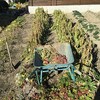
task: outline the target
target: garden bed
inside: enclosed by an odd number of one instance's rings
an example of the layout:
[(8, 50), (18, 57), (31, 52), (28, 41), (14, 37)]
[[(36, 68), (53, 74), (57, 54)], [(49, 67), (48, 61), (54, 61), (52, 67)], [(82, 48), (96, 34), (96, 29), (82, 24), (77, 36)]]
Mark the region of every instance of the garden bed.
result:
[[(88, 57), (92, 56), (93, 58), (92, 59), (96, 60), (96, 56), (100, 55), (96, 54), (92, 55), (93, 51), (96, 53), (95, 50), (94, 40), (96, 44), (97, 43), (98, 47), (97, 48), (100, 54), (100, 49), (100, 48), (98, 44), (100, 41), (92, 37), (87, 36), (91, 33), (88, 33), (84, 32), (82, 26), (80, 25), (73, 28), (73, 25), (79, 21), (75, 18), (72, 13), (66, 15), (66, 14), (60, 11), (54, 13), (54, 15), (49, 15), (42, 10), (40, 8), (40, 11), (36, 13), (34, 14), (36, 15), (30, 15), (28, 14), (23, 16), (17, 17), (19, 18), (15, 20), (7, 27), (5, 27), (5, 29), (1, 31), (0, 36), (3, 37), (3, 33), (5, 33), (7, 37), (7, 39), (10, 49), (12, 59), (14, 66), (18, 62), (22, 60), (21, 65), (18, 67), (14, 69), (10, 66), (9, 59), (6, 48), (4, 38), (1, 38), (0, 43), (3, 42), (2, 46), (1, 44), (2, 49), (0, 53), (2, 53), (1, 59), (2, 63), (0, 73), (0, 77), (2, 77), (2, 81), (0, 85), (1, 89), (1, 99), (3, 96), (3, 100), (5, 99), (9, 99), (11, 100), (16, 98), (17, 100), (21, 99), (27, 99), (31, 98), (33, 100), (45, 100), (43, 99), (52, 100), (64, 100), (62, 99), (68, 100), (66, 99), (73, 100), (84, 100), (84, 99), (88, 100), (92, 100), (97, 97), (96, 96), (96, 91), (98, 87), (99, 89), (100, 82), (99, 84), (100, 75), (95, 69), (94, 71), (95, 65), (93, 61), (92, 63), (90, 58), (84, 58), (85, 56), (84, 55), (88, 56)], [(91, 61), (87, 64), (91, 67), (84, 67), (82, 64), (82, 70), (79, 71), (83, 74), (81, 76), (76, 74), (75, 73), (76, 78), (76, 82), (74, 84), (69, 75), (67, 71), (57, 74), (58, 73), (52, 73), (51, 76), (45, 76), (44, 79), (43, 86), (38, 86), (35, 80), (35, 78), (30, 79), (32, 80), (27, 79), (30, 74), (34, 68), (32, 63), (33, 59), (33, 53), (34, 49), (37, 45), (46, 44), (51, 44), (57, 42), (67, 42), (69, 41), (74, 48), (73, 48), (75, 60), (78, 59), (78, 61), (80, 56), (75, 57), (76, 53), (75, 48), (77, 51), (79, 55), (80, 52), (82, 58), (81, 59), (85, 64), (87, 60)], [(100, 28), (98, 23), (100, 19), (99, 18), (99, 13), (94, 13), (89, 11), (87, 12), (82, 14), (87, 21), (94, 25), (95, 24), (99, 28)], [(58, 27), (63, 27), (63, 25), (67, 25), (66, 21), (69, 23), (68, 27), (69, 27), (67, 31), (67, 28), (61, 29)], [(72, 31), (71, 38), (66, 39), (66, 35), (63, 33), (66, 33), (69, 37), (69, 33), (71, 33)], [(82, 34), (77, 37), (77, 34), (74, 33), (77, 31), (80, 33), (80, 30), (83, 34), (82, 36)], [(91, 16), (95, 17), (95, 21), (89, 18), (88, 15)], [(82, 46), (80, 41), (79, 44), (77, 40), (82, 40), (84, 37)], [(84, 42), (87, 42), (86, 46), (88, 48), (84, 47)], [(39, 33), (38, 38), (37, 37), (34, 33)], [(89, 49), (89, 52), (85, 52), (85, 48), (88, 51)], [(54, 74), (54, 78), (49, 78), (53, 75)], [(81, 64), (77, 66), (74, 67), (78, 68)], [(98, 64), (100, 64), (99, 60), (98, 59)], [(99, 66), (97, 66), (97, 67), (99, 71)], [(70, 32), (67, 34), (66, 31)], [(93, 39), (93, 42), (90, 41)], [(60, 17), (56, 17), (60, 15)], [(88, 69), (89, 73), (87, 71)], [(33, 77), (35, 77), (34, 74)], [(57, 22), (58, 19), (58, 24)], [(2, 59), (3, 56), (3, 61)], [(86, 61), (83, 60), (85, 59)]]

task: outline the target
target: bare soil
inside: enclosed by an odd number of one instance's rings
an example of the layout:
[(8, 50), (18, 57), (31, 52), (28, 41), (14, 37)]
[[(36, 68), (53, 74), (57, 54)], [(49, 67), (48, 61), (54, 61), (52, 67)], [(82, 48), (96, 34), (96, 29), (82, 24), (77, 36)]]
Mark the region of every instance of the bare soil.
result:
[[(14, 34), (16, 38), (15, 38), (10, 42), (12, 43), (8, 43), (10, 50), (12, 61), (15, 66), (19, 61), (23, 60), (21, 59), (21, 55), (25, 49), (26, 48), (31, 36), (32, 32), (32, 19), (33, 15), (27, 14), (23, 15), (24, 19), (25, 17), (25, 22), (24, 22), (22, 27), (20, 28), (15, 29), (13, 32), (13, 34)], [(2, 97), (6, 95), (7, 95), (8, 92), (13, 90), (14, 88), (14, 91), (16, 87), (15, 86), (15, 82), (14, 78), (16, 74), (20, 68), (19, 68), (15, 70), (14, 69), (9, 63), (9, 59), (8, 57), (8, 62), (5, 62), (4, 66), (1, 65), (0, 72), (0, 100), (1, 100)]]

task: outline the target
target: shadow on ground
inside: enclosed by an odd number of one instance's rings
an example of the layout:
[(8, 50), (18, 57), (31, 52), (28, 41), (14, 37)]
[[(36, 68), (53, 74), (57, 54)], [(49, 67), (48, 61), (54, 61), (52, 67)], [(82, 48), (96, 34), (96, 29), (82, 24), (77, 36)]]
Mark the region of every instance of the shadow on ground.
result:
[(96, 93), (95, 92), (95, 96), (94, 100), (100, 100), (100, 84), (99, 86)]
[(14, 9), (10, 9), (4, 12), (0, 12), (0, 27), (4, 28), (5, 27), (7, 26), (14, 20), (19, 16), (21, 16), (27, 13), (28, 13), (27, 6), (26, 8), (18, 9), (20, 10)]

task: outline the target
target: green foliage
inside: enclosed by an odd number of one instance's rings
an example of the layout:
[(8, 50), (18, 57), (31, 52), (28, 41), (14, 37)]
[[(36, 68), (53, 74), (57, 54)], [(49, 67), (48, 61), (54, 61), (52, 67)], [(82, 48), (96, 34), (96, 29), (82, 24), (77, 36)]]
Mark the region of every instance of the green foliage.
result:
[(79, 82), (80, 84), (79, 85), (81, 89), (87, 89), (94, 93), (96, 90), (96, 85), (97, 85), (95, 81), (93, 81), (93, 79), (89, 76), (88, 75), (84, 76), (83, 75), (81, 76), (77, 76), (76, 81), (77, 86)]
[(86, 99), (87, 100), (93, 100), (94, 95), (96, 90), (96, 82), (94, 81), (93, 80), (91, 77), (86, 75), (86, 76), (81, 75), (83, 76), (76, 76), (76, 81), (74, 84), (69, 77), (68, 73), (65, 73), (68, 75), (66, 77), (64, 76), (63, 75), (58, 83), (59, 84), (61, 85), (57, 85), (55, 86), (59, 86), (57, 87), (61, 89), (60, 86), (63, 88), (63, 87), (66, 88), (66, 89), (68, 93), (68, 97), (72, 97), (70, 98), (74, 100), (75, 99), (79, 100), (77, 99), (82, 100), (84, 100), (82, 98)]
[[(33, 29), (32, 27), (33, 31), (33, 35), (35, 39), (33, 40), (37, 45), (39, 43), (40, 45), (41, 41), (44, 42), (42, 40), (46, 39), (45, 38), (45, 35), (47, 35), (48, 30), (50, 26), (49, 22), (50, 18), (49, 20), (49, 15), (45, 12), (43, 8), (37, 8), (34, 15), (33, 24)], [(43, 35), (44, 35), (44, 36), (43, 37)]]
[(91, 77), (86, 75), (87, 76), (81, 75), (83, 76), (77, 76), (76, 74), (76, 82), (74, 83), (70, 78), (68, 73), (68, 72), (64, 74), (66, 75), (61, 76), (58, 82), (53, 84), (48, 88), (44, 88), (46, 87), (44, 86), (38, 88), (41, 89), (41, 93), (38, 95), (42, 95), (40, 96), (40, 100), (44, 99), (53, 100), (65, 100), (63, 99), (68, 100), (68, 99), (75, 100), (85, 100), (83, 99), (89, 100), (93, 100), (94, 98), (95, 93), (96, 89), (96, 82), (94, 81), (93, 80)]
[(35, 18), (39, 19), (41, 23), (44, 27), (46, 29), (50, 28), (49, 27), (49, 15), (45, 12), (43, 8), (37, 8), (35, 12), (34, 18)]
[(68, 34), (67, 31), (68, 33), (67, 29), (68, 31), (67, 27), (68, 23), (67, 25), (67, 19), (66, 15), (62, 12), (58, 10), (55, 10), (53, 14), (53, 23), (54, 23), (52, 27), (52, 30), (55, 30), (58, 38), (58, 41), (61, 42), (69, 41), (69, 39), (67, 35)]
[(97, 26), (92, 24), (87, 21), (81, 13), (77, 11), (73, 11), (73, 14), (78, 21), (82, 26), (86, 32), (93, 33), (93, 35), (96, 40), (100, 40), (100, 35), (99, 37), (100, 31), (100, 30)]

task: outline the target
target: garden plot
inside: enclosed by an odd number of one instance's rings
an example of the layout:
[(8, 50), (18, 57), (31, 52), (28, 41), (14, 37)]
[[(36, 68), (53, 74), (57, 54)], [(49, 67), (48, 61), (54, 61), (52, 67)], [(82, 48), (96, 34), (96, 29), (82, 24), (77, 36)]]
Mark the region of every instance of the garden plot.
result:
[[(30, 15), (24, 16), (25, 19), (23, 20), (23, 16), (12, 23), (12, 27), (8, 26), (7, 34), (6, 35), (8, 36), (7, 39), (10, 46), (14, 48), (10, 48), (12, 56), (14, 63), (18, 62), (19, 58), (22, 59), (24, 58), (21, 65), (15, 70), (11, 70), (11, 66), (6, 64), (3, 68), (4, 70), (7, 66), (7, 68), (4, 73), (1, 70), (0, 74), (6, 77), (5, 73), (7, 74), (8, 82), (11, 86), (10, 85), (10, 89), (7, 90), (7, 93), (4, 92), (5, 88), (1, 92), (5, 100), (6, 99), (11, 99), (11, 98), (19, 100), (20, 99), (29, 99), (29, 98), (37, 100), (46, 100), (44, 99), (53, 100), (64, 100), (70, 99), (75, 100), (84, 100), (84, 99), (88, 100), (92, 100), (94, 99), (96, 95), (95, 93), (99, 84), (100, 75), (99, 73), (95, 71), (96, 62), (97, 50), (94, 43), (88, 35), (88, 33), (84, 31), (82, 27), (80, 27), (80, 23), (77, 22), (77, 19), (71, 15), (74, 19), (71, 19), (71, 17), (68, 17), (67, 14), (66, 14), (59, 10), (55, 10), (53, 14), (51, 15), (50, 15), (40, 8), (38, 8), (35, 13), (34, 15)], [(38, 86), (35, 80), (35, 76), (33, 74), (33, 78), (29, 80), (28, 77), (34, 68), (32, 64), (33, 54), (34, 48), (42, 44), (42, 45), (56, 43), (54, 42), (59, 42), (61, 43), (68, 42), (71, 44), (73, 52), (75, 59), (75, 64), (76, 69), (80, 71), (82, 75), (80, 76), (76, 74), (75, 73), (76, 78), (76, 82), (74, 84), (72, 81), (69, 76), (68, 72), (65, 72), (55, 75), (55, 77), (48, 81), (49, 77), (44, 76), (45, 79), (43, 83), (43, 86)], [(5, 40), (2, 40), (3, 44), (4, 45), (1, 44), (2, 49), (6, 51), (6, 56), (5, 58), (3, 55), (5, 52), (0, 52), (0, 53), (4, 53), (0, 56), (2, 61), (2, 57), (4, 61), (9, 63), (7, 52), (5, 45)], [(10, 27), (12, 31), (9, 31), (8, 27)], [(5, 32), (6, 28), (1, 32)], [(15, 49), (18, 52), (14, 53)], [(8, 33), (11, 37), (9, 39)], [(13, 24), (15, 22), (14, 26)], [(8, 72), (10, 70), (12, 71)]]

